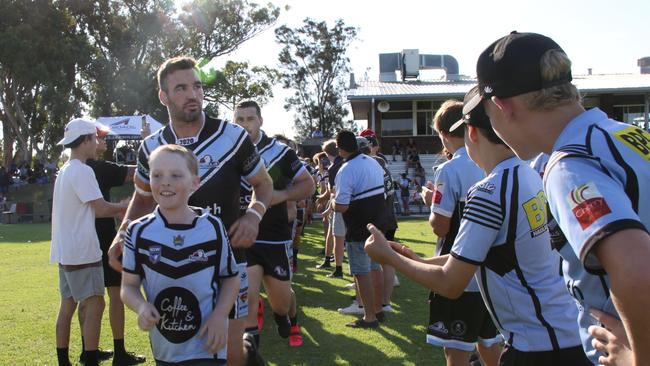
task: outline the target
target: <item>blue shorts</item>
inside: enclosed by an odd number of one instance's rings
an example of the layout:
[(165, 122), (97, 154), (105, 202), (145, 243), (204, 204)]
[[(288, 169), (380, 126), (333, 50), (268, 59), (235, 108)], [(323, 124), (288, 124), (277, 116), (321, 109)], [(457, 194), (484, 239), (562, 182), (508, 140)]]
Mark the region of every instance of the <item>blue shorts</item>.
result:
[(346, 246), (348, 254), (348, 259), (350, 267), (350, 271), (352, 275), (357, 275), (368, 274), (372, 270), (376, 270), (380, 269), (379, 263), (373, 262), (368, 254), (366, 253), (364, 248), (365, 242), (350, 242), (346, 241)]

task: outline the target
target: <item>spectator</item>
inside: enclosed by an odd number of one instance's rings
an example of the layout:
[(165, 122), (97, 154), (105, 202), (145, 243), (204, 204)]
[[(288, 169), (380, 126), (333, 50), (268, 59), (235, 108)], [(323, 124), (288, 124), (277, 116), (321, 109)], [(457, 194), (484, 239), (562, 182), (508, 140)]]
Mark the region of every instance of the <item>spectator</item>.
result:
[(407, 173), (402, 173), (398, 184), (400, 191), (400, 196), (402, 201), (403, 207), (403, 215), (410, 216), (409, 204), (409, 200), (410, 196), (409, 189), (411, 184), (411, 180), (407, 177)]
[(412, 138), (409, 138), (409, 140), (405, 150), (406, 150), (406, 152), (407, 156), (414, 155), (418, 155), (418, 150), (416, 145)]
[(415, 184), (419, 185), (420, 186), (424, 184), (425, 180), (425, 170), (419, 161), (418, 161), (416, 166), (415, 169), (414, 180)]
[(402, 161), (404, 161), (405, 160), (403, 155), (402, 154), (403, 148), (401, 144), (399, 139), (396, 139), (393, 144), (392, 147), (392, 161), (395, 162), (396, 162), (396, 160), (395, 155), (399, 155), (402, 156)]

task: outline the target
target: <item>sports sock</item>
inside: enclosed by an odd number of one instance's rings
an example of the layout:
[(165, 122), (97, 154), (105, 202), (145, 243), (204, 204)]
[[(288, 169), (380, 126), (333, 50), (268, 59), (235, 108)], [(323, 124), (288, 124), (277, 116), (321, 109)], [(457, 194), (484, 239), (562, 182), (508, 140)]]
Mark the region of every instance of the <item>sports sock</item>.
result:
[(98, 350), (93, 350), (91, 351), (85, 351), (86, 356), (85, 357), (85, 366), (97, 366), (99, 365), (98, 354)]
[(290, 322), (287, 315), (280, 315), (274, 312), (273, 315), (274, 315), (274, 319), (276, 323), (278, 326), (278, 333), (282, 338), (286, 338), (289, 337), (290, 333)]
[(56, 348), (58, 364), (60, 366), (72, 366), (69, 359), (69, 348), (65, 347), (67, 348)]
[(117, 354), (125, 354), (126, 352), (124, 343), (124, 339), (114, 339), (114, 353)]
[(291, 326), (293, 326), (297, 325), (297, 313), (296, 316), (293, 317), (289, 317), (290, 322)]
[(245, 329), (245, 334), (249, 334), (253, 336), (255, 342), (256, 348), (259, 348), (260, 346), (260, 334), (259, 330), (257, 326), (253, 327), (250, 327)]

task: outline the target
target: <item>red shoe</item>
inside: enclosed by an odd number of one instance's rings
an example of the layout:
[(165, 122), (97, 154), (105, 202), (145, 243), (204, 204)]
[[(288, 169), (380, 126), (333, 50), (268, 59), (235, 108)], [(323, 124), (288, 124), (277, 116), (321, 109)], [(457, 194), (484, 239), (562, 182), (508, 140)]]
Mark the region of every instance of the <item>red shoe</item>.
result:
[(258, 326), (258, 330), (261, 331), (262, 331), (263, 327), (264, 305), (264, 301), (260, 297), (258, 304), (257, 320)]
[(289, 345), (292, 347), (298, 347), (302, 345), (303, 341), (301, 333), (301, 329), (299, 325), (291, 326), (289, 340)]

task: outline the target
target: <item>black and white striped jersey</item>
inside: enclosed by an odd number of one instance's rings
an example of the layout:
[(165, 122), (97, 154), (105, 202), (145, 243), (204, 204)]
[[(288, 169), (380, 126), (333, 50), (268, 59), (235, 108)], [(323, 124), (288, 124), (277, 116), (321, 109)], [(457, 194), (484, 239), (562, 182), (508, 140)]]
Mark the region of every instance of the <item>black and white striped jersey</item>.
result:
[(197, 336), (200, 329), (214, 309), (219, 297), (220, 279), (238, 275), (238, 268), (229, 244), (225, 226), (219, 218), (197, 208), (197, 216), (191, 225), (169, 224), (157, 207), (154, 212), (131, 223), (128, 228), (124, 246), (123, 264), (124, 271), (140, 276), (147, 301), (155, 306), (162, 318), (149, 333), (155, 360), (170, 362), (200, 359), (226, 359), (225, 347), (214, 356), (204, 350), (205, 340)]
[(509, 345), (520, 351), (548, 351), (578, 346), (580, 342), (577, 323), (577, 310), (558, 273), (557, 257), (552, 251), (546, 218), (546, 200), (539, 174), (518, 158), (513, 157), (500, 162), (487, 177), (476, 184), (470, 189), (459, 232), (451, 252), (455, 258), (479, 266), (476, 277), (481, 293), (494, 321)]

